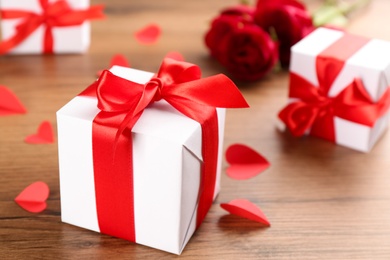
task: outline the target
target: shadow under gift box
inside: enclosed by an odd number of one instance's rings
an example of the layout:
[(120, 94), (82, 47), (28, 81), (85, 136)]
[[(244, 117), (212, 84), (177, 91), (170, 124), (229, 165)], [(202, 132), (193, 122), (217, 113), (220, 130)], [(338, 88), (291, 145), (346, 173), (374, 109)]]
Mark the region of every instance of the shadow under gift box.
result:
[[(54, 53), (64, 54), (69, 53), (82, 53), (86, 52), (90, 45), (90, 38), (91, 30), (89, 21), (85, 21), (82, 25), (61, 27), (53, 27), (52, 29), (54, 41), (53, 50)], [(45, 36), (45, 27), (42, 25), (37, 29), (21, 43), (8, 52), (10, 54), (39, 54), (43, 53), (43, 48)], [(27, 11), (42, 14), (42, 8), (40, 5), (39, 0), (0, 0), (0, 8), (3, 10), (16, 10)], [(2, 41), (11, 38), (16, 32), (16, 26), (25, 18), (18, 18), (16, 19), (0, 19), (2, 32)], [(67, 0), (67, 2), (73, 9), (85, 9), (89, 7), (90, 0)], [(48, 2), (54, 2), (58, 0), (51, 0)]]
[[(145, 245), (173, 253), (180, 254), (196, 229), (196, 220), (202, 160), (202, 131), (199, 123), (183, 115), (164, 101), (158, 101), (147, 107), (132, 130), (133, 144), (133, 163), (134, 207), (136, 243)], [(95, 231), (100, 232), (96, 207), (92, 147), (92, 122), (99, 111), (96, 98), (77, 96), (57, 112), (60, 176), (60, 186), (62, 221), (74, 225)], [(142, 84), (148, 82), (155, 74), (128, 68), (114, 66), (110, 71), (117, 76)], [(219, 132), (219, 138), (217, 176), (214, 194), (214, 200), (219, 190), (225, 115), (225, 109), (217, 108)]]
[[(293, 73), (303, 78), (317, 89), (320, 83), (317, 67), (317, 57), (324, 52), (328, 52), (325, 56), (328, 63), (334, 63), (335, 68), (337, 63), (343, 63), (342, 69), (333, 81), (327, 94), (329, 98), (335, 97), (347, 87), (356, 78), (360, 78), (367, 93), (373, 102), (378, 102), (390, 86), (390, 43), (382, 40), (372, 39), (365, 39), (367, 42), (349, 57), (345, 61), (343, 58), (347, 50), (357, 44), (352, 42), (343, 48), (339, 49), (340, 55), (329, 55), (332, 51), (326, 50), (329, 48), (338, 49), (332, 45), (342, 38), (348, 35), (344, 32), (325, 28), (319, 28), (292, 47), (290, 73)], [(372, 127), (334, 116), (333, 120), (335, 139), (335, 143), (341, 145), (363, 152), (369, 152), (374, 145), (385, 131), (387, 128), (390, 115), (388, 111), (377, 119)], [(289, 104), (301, 100), (298, 98), (289, 98)], [(331, 70), (335, 69), (328, 66), (327, 69)], [(290, 81), (290, 96), (292, 85)], [(309, 128), (306, 134), (311, 134)], [(324, 75), (328, 74), (326, 70)]]

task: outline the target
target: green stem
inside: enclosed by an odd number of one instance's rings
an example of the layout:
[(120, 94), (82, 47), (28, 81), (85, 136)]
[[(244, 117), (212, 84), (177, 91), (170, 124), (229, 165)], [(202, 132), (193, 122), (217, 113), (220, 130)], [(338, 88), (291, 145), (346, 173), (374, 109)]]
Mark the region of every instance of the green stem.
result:
[(337, 0), (326, 0), (325, 3), (325, 5), (337, 5)]
[(313, 22), (317, 27), (326, 24), (332, 24), (340, 27), (344, 27), (348, 21), (347, 17), (351, 15), (351, 13), (359, 9), (361, 9), (370, 4), (371, 0), (356, 0), (352, 2), (343, 1), (339, 0), (325, 0), (324, 4), (316, 11), (313, 14)]
[(371, 0), (358, 0), (353, 3), (348, 5), (348, 4), (341, 5), (340, 7), (340, 11), (345, 15), (347, 15), (353, 12), (354, 11), (364, 7), (370, 4)]

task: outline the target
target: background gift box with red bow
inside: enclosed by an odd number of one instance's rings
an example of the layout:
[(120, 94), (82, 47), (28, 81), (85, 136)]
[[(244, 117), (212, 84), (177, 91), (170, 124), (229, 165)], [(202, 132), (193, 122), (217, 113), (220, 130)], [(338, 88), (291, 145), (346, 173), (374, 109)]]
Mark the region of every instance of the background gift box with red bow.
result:
[(60, 174), (61, 207), (62, 221), (78, 226), (173, 253), (180, 254), (195, 230), (201, 223), (219, 190), (225, 111), (226, 107), (247, 107), (246, 102), (237, 88), (226, 76), (218, 75), (201, 79), (199, 66), (166, 58), (157, 74), (116, 66), (109, 71), (104, 71), (98, 80), (57, 112)]
[(52, 53), (82, 53), (86, 51), (90, 44), (90, 25), (89, 20), (103, 18), (103, 6), (89, 6), (89, 0), (0, 0), (1, 27), (2, 29), (2, 42), (0, 42), (0, 54), (29, 54)]
[(289, 104), (279, 113), (279, 117), (284, 123), (294, 136), (308, 134), (322, 138), (350, 148), (365, 152), (370, 150), (387, 128), (389, 117), (388, 109), (390, 104), (390, 60), (387, 56), (390, 52), (390, 42), (374, 39), (369, 39), (340, 31), (323, 28), (319, 28), (301, 41), (292, 47), (292, 53), (290, 69), (290, 79)]

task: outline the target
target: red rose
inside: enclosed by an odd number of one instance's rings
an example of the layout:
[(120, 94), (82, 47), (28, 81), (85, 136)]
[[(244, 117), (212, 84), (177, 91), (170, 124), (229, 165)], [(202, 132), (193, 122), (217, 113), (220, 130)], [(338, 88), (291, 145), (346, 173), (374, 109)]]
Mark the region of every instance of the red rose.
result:
[(217, 59), (234, 77), (244, 80), (257, 80), (263, 76), (272, 69), (278, 59), (278, 55), (277, 46), (266, 32), (254, 23), (254, 9), (246, 6), (239, 6), (224, 10), (218, 17), (213, 20), (210, 30), (206, 33), (205, 40), (206, 44), (210, 51), (211, 55)]
[(295, 0), (258, 0), (257, 5), (257, 9), (255, 15), (255, 22), (265, 30), (271, 33), (273, 29), (278, 37), (279, 45), (279, 53), (282, 66), (288, 66), (290, 59), (290, 48), (308, 34), (314, 30), (314, 28), (311, 17), (306, 10), (304, 5)]

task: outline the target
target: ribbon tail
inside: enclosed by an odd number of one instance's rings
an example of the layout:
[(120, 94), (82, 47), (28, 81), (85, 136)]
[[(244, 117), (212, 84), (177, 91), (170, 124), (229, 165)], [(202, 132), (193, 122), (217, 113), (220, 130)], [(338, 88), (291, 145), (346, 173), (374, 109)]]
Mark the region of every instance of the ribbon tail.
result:
[(46, 26), (45, 31), (44, 38), (43, 42), (44, 40), (43, 52), (46, 54), (53, 54), (54, 52), (54, 41), (52, 27)]
[(14, 35), (8, 39), (1, 42), (0, 43), (0, 55), (2, 55), (6, 54), (24, 41), (41, 25), (37, 23), (26, 24), (28, 23), (24, 23), (20, 25), (19, 24), (19, 29), (17, 29)]
[(328, 113), (316, 119), (313, 124), (311, 129), (310, 130), (310, 135), (324, 139), (332, 142), (336, 142), (335, 128), (334, 123), (334, 115)]
[(14, 36), (10, 38), (7, 40), (0, 42), (0, 55), (3, 55), (7, 53), (15, 47), (25, 40), (28, 36), (23, 36), (23, 37), (19, 35), (14, 35)]
[(116, 155), (117, 147), (120, 139), (126, 129), (132, 129), (133, 127), (141, 116), (142, 114), (142, 110), (141, 112), (134, 116), (132, 113), (128, 114), (123, 120), (121, 124), (120, 124), (116, 133), (112, 148), (113, 154), (112, 158), (115, 159)]

